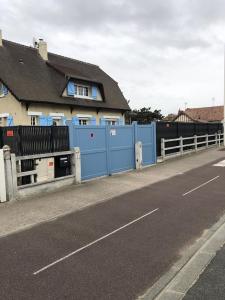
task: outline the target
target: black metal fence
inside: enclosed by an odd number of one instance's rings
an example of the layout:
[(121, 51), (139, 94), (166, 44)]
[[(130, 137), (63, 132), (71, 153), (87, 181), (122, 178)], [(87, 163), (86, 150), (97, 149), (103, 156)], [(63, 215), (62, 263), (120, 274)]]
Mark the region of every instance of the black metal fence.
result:
[[(217, 133), (222, 133), (223, 131), (223, 127), (222, 123), (195, 123), (173, 122), (169, 122), (159, 121), (161, 122), (157, 122), (156, 126), (157, 150), (157, 156), (161, 156), (161, 140), (162, 138), (166, 139), (170, 139), (182, 137), (190, 137), (196, 135), (200, 136), (203, 135), (209, 134), (209, 135)], [(177, 145), (177, 142), (168, 142), (167, 145), (168, 147), (172, 147)], [(189, 141), (184, 141), (184, 144), (188, 144), (191, 142)], [(166, 152), (169, 153), (175, 151), (173, 150)], [(214, 137), (210, 138), (209, 139), (209, 146), (210, 144), (210, 140)], [(186, 147), (187, 151), (188, 147)], [(201, 141), (200, 138), (199, 141)]]
[(69, 141), (69, 131), (67, 126), (14, 126), (12, 127), (4, 127), (0, 128), (0, 147), (2, 148), (3, 145), (7, 145), (11, 147), (11, 152), (16, 154), (18, 156), (40, 154), (66, 151), (70, 150)]

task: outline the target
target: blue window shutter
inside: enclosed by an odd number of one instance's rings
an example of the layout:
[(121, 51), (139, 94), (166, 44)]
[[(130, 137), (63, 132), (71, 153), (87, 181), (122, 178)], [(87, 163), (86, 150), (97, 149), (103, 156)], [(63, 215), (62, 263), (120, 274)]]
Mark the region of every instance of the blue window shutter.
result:
[(14, 126), (13, 118), (14, 117), (11, 116), (7, 117), (7, 126)]
[(46, 116), (42, 115), (40, 116), (39, 117), (39, 125), (42, 126), (48, 126), (48, 120)]
[(97, 98), (97, 86), (92, 86), (92, 98), (96, 100)]
[(3, 94), (6, 96), (8, 93), (8, 91), (7, 87), (3, 85)]
[(74, 83), (75, 82), (69, 81), (67, 85), (67, 95), (70, 96), (74, 96), (75, 92), (75, 87)]
[(78, 117), (74, 116), (76, 117), (72, 117), (72, 124), (75, 125), (79, 125), (79, 121)]
[(118, 125), (124, 125), (124, 119), (122, 117), (118, 119)]
[(53, 118), (50, 116), (48, 116), (47, 119), (47, 126), (52, 126), (53, 124)]
[(66, 117), (62, 117), (61, 121), (63, 122), (61, 122), (63, 126), (65, 126), (67, 121)]
[(90, 120), (90, 125), (96, 125), (96, 118), (94, 117), (93, 116)]
[(105, 118), (101, 117), (103, 118), (100, 118), (100, 125), (106, 125), (106, 121)]

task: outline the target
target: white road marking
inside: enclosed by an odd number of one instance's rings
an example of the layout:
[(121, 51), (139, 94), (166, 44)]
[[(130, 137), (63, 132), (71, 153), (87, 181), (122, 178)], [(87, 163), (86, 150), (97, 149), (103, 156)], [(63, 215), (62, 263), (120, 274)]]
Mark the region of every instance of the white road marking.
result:
[(202, 187), (215, 180), (219, 178), (221, 176), (217, 176), (204, 183), (189, 191), (183, 194), (182, 196), (185, 196), (191, 193), (196, 190), (197, 190)]
[(225, 160), (224, 160), (222, 161), (221, 161), (213, 165), (213, 166), (220, 167), (225, 167)]
[(119, 228), (115, 230), (88, 244), (74, 251), (59, 259), (49, 264), (38, 270), (33, 273), (33, 275), (36, 275), (48, 269), (61, 262), (78, 253), (84, 250), (101, 241), (112, 235), (129, 226), (152, 214), (159, 210), (159, 208), (157, 208), (153, 210), (132, 221)]

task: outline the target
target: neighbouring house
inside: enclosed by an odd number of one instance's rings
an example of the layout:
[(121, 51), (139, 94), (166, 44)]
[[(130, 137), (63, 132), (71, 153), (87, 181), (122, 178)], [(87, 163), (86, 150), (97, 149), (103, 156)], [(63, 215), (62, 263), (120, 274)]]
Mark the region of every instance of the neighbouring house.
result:
[(126, 111), (130, 110), (129, 106), (120, 89), (117, 82), (102, 70), (99, 66), (48, 52), (46, 42), (40, 39), (34, 43), (33, 47), (23, 45), (2, 39), (2, 35), (0, 30), (0, 126), (21, 125), (65, 125), (67, 120), (72, 120), (73, 124), (78, 125), (106, 125), (104, 124), (119, 125), (124, 124), (124, 115)]
[(178, 114), (173, 120), (173, 121), (178, 122), (223, 122), (224, 114), (224, 107), (222, 106), (214, 106), (212, 107), (192, 108), (187, 108), (185, 111), (179, 110)]
[(168, 121), (173, 121), (176, 116), (178, 115), (171, 113), (169, 114), (165, 117), (164, 116), (163, 121), (170, 122)]

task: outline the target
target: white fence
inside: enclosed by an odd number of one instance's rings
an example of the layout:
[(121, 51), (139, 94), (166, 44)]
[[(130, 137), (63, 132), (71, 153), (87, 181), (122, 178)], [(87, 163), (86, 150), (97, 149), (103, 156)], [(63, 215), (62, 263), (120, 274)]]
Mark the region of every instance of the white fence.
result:
[[(217, 133), (219, 134), (207, 135), (197, 136), (187, 137), (183, 137), (172, 139), (166, 139), (162, 138), (161, 141), (161, 160), (163, 160), (177, 156), (181, 156), (192, 152), (196, 152), (200, 150), (206, 149), (210, 147), (217, 147), (215, 146), (221, 147), (223, 144), (223, 140), (224, 136), (225, 135)], [(176, 145), (168, 145), (168, 143), (171, 143)]]

